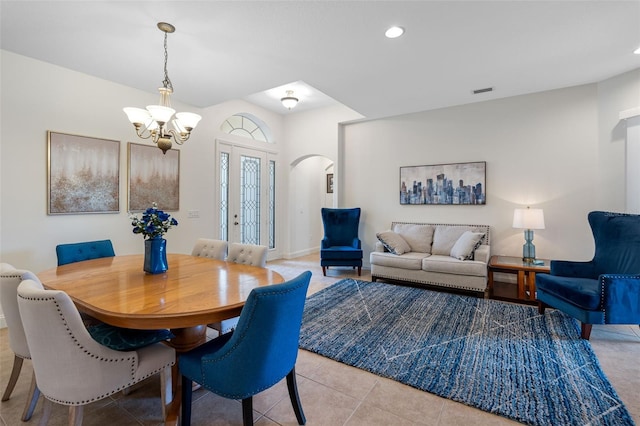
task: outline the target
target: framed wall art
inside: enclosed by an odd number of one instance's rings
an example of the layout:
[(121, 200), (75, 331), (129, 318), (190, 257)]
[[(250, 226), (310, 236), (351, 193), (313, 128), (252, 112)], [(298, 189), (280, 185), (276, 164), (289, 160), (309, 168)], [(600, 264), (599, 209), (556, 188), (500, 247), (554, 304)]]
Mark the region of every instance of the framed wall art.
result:
[(327, 188), (326, 192), (329, 193), (333, 193), (334, 191), (333, 173), (330, 173), (326, 175), (326, 183)]
[(470, 162), (468, 163), (461, 163), (429, 165), (400, 167), (400, 204), (423, 205), (486, 205), (486, 162)]
[(47, 211), (48, 215), (67, 214), (104, 213), (119, 213), (119, 181), (120, 141), (47, 131), (48, 157), (47, 166), (48, 170), (47, 177)]
[(128, 210), (133, 213), (148, 209), (155, 201), (159, 209), (166, 211), (179, 211), (180, 151), (173, 149), (167, 150), (165, 154), (154, 145), (144, 145), (128, 142)]

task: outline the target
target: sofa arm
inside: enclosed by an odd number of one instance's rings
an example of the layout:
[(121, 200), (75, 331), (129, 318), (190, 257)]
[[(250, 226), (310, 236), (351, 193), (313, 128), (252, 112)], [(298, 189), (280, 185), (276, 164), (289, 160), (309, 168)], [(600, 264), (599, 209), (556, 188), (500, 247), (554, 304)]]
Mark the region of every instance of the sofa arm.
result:
[(488, 245), (481, 245), (475, 250), (474, 255), (474, 260), (476, 261), (480, 261), (488, 264), (490, 257), (490, 246)]
[(377, 252), (383, 252), (387, 251), (384, 246), (380, 241), (376, 241), (374, 251)]
[(601, 289), (601, 294), (603, 294), (602, 306), (605, 313), (605, 323), (612, 324), (640, 324), (640, 275), (602, 274), (599, 278)]
[(598, 279), (598, 274), (595, 270), (595, 266), (592, 261), (586, 262), (555, 260), (551, 260), (550, 265), (550, 275), (580, 278)]

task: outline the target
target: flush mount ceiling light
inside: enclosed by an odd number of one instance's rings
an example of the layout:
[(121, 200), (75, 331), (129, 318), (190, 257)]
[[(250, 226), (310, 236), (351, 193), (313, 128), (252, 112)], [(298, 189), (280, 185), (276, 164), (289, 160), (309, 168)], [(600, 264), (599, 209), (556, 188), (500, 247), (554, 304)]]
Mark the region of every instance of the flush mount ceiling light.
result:
[(636, 54), (640, 55), (640, 47), (638, 47), (634, 52), (634, 54)]
[(280, 99), (283, 105), (283, 106), (290, 110), (296, 106), (299, 101), (300, 100), (292, 95), (294, 94), (293, 90), (287, 90), (286, 92), (286, 96)]
[[(159, 105), (148, 105), (146, 109), (129, 107), (123, 109), (130, 121), (134, 126), (139, 137), (145, 139), (151, 138), (164, 153), (172, 146), (172, 136), (180, 146), (189, 139), (191, 132), (202, 118), (198, 114), (186, 112), (177, 113), (171, 106), (170, 97), (173, 91), (173, 86), (168, 76), (167, 67), (168, 54), (167, 49), (167, 34), (175, 32), (175, 27), (169, 23), (161, 22), (156, 25), (164, 34), (164, 74), (163, 87), (159, 88), (160, 96)], [(171, 130), (167, 127), (171, 123)]]
[(399, 37), (405, 32), (404, 28), (397, 26), (392, 26), (386, 30), (385, 35), (386, 37), (391, 39)]

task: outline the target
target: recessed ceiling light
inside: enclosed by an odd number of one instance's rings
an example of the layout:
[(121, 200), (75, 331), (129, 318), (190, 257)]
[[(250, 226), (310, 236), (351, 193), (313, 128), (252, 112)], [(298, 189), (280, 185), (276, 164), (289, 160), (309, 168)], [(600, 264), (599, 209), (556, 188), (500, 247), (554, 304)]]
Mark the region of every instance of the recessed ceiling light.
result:
[(386, 30), (385, 35), (388, 38), (396, 38), (401, 36), (404, 32), (404, 28), (397, 26), (393, 26)]
[(638, 47), (634, 52), (634, 54), (636, 54), (640, 55), (640, 47)]

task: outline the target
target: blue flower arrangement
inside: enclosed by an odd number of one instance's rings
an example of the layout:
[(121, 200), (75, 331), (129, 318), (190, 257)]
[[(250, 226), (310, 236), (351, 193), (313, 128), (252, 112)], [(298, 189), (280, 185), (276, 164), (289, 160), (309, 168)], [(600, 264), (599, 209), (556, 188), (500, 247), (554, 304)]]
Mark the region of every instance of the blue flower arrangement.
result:
[(151, 207), (144, 211), (141, 218), (134, 215), (129, 216), (132, 221), (133, 231), (134, 234), (142, 234), (145, 239), (152, 239), (162, 237), (171, 227), (179, 225), (178, 224), (177, 220), (173, 218), (167, 213), (157, 208), (157, 203), (154, 202)]

